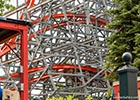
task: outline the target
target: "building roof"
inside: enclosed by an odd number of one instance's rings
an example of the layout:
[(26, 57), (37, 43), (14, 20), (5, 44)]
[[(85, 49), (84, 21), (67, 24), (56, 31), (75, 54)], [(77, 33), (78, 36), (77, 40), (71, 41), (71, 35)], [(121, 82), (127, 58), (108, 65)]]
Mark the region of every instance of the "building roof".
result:
[(26, 21), (13, 19), (4, 17), (0, 17), (0, 21), (3, 21), (13, 23), (25, 25), (29, 25), (30, 23)]

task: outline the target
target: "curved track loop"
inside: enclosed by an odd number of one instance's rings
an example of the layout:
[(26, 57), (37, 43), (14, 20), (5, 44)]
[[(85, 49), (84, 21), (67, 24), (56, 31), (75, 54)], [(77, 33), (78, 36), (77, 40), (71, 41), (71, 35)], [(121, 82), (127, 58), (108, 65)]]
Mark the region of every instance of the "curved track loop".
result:
[[(9, 52), (11, 49), (9, 48), (5, 45), (3, 45), (2, 49), (1, 47), (0, 58)], [(84, 18), (85, 19), (86, 17), (86, 15), (84, 14), (80, 15), (69, 14), (65, 15), (69, 18), (75, 17), (76, 18)], [(67, 23), (66, 22), (62, 22), (58, 24), (54, 24), (52, 27), (54, 28), (63, 27), (67, 25)], [(30, 23), (35, 24), (36, 24), (42, 20), (45, 20), (49, 18), (49, 16), (44, 16), (44, 18), (42, 19), (38, 18), (34, 21)], [(16, 44), (10, 44), (14, 42), (16, 38), (13, 38), (9, 41), (8, 42), (9, 45), (13, 50), (16, 46)], [(100, 25), (105, 26), (106, 24), (105, 20), (103, 19), (98, 19), (97, 21), (99, 26)], [(64, 14), (55, 14), (51, 16), (54, 16), (52, 17), (56, 19), (59, 18), (64, 18)], [(96, 23), (95, 20), (96, 17), (92, 15), (91, 17), (90, 15), (91, 23), (91, 24), (95, 24)], [(79, 20), (74, 21), (81, 24), (86, 24), (86, 20)], [(36, 31), (39, 33), (40, 31), (44, 31), (42, 32), (50, 30), (50, 27), (47, 27), (47, 28)], [(31, 39), (34, 37), (33, 34), (30, 36), (30, 40)], [(21, 15), (20, 20), (22, 17)], [(74, 23), (69, 23), (72, 24)]]
[[(55, 70), (59, 70), (57, 71), (63, 72), (70, 69), (75, 70), (73, 69), (79, 70), (78, 66), (68, 65), (54, 65), (53, 68)], [(81, 66), (82, 70), (84, 71), (88, 71), (94, 73), (98, 72), (97, 71), (97, 68), (92, 68), (88, 66)], [(32, 73), (46, 69), (45, 68), (45, 66), (39, 66), (41, 67), (33, 68), (29, 69), (28, 72), (29, 74)], [(9, 77), (14, 78), (18, 78), (19, 77), (19, 73), (14, 73), (9, 75), (11, 76)], [(49, 75), (42, 75), (44, 76), (40, 79), (43, 80), (47, 78), (49, 78)], [(38, 78), (34, 78), (31, 80), (28, 81), (30, 82), (35, 82), (39, 79)], [(5, 78), (0, 78), (0, 80), (5, 80)]]
[[(100, 100), (105, 93), (108, 86), (107, 82), (103, 78), (105, 74), (107, 74), (105, 70), (101, 70), (104, 63), (104, 58), (107, 50), (106, 47), (106, 42), (105, 38), (109, 35), (109, 32), (105, 30), (107, 16), (101, 14), (108, 8), (107, 5), (112, 6), (109, 1), (100, 1), (100, 0), (96, 2), (92, 1), (78, 0), (41, 0), (38, 1), (34, 0), (27, 0), (27, 12), (23, 14), (21, 13), (20, 19), (29, 20), (31, 23), (28, 36), (29, 36), (28, 42), (29, 52), (28, 50), (29, 66), (29, 71), (28, 69), (29, 77), (29, 97), (31, 100), (34, 96), (38, 96), (44, 99), (49, 96), (64, 96), (69, 94), (73, 94), (79, 98), (80, 100), (84, 100), (84, 96), (88, 95), (92, 95), (96, 99)], [(19, 73), (20, 67), (19, 60), (14, 53), (19, 54), (20, 52), (20, 36), (13, 38), (7, 42), (8, 46), (5, 43), (1, 48), (0, 57), (2, 61), (4, 68), (10, 68), (6, 70), (10, 73), (8, 78), (0, 78), (0, 82), (6, 80), (8, 84), (11, 80), (15, 81), (16, 85), (20, 85), (19, 79), (20, 77)], [(12, 87), (10, 83), (8, 88)], [(7, 47), (10, 46), (10, 48)]]

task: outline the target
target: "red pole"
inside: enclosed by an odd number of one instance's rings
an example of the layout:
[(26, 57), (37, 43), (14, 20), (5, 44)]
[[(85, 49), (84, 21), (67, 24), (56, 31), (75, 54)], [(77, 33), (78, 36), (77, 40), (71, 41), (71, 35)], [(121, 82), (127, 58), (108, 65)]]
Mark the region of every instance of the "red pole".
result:
[(119, 92), (120, 92), (119, 88), (119, 84), (117, 84), (113, 86), (113, 88), (115, 92), (115, 98), (114, 96), (115, 100), (120, 100)]
[(21, 68), (22, 70), (23, 68), (23, 72), (21, 69), (20, 77), (21, 75), (21, 89), (20, 94), (21, 98), (20, 96), (21, 100), (28, 100), (28, 40), (27, 39), (28, 35), (27, 37), (28, 31), (28, 25), (27, 28), (23, 30), (23, 33), (21, 35)]

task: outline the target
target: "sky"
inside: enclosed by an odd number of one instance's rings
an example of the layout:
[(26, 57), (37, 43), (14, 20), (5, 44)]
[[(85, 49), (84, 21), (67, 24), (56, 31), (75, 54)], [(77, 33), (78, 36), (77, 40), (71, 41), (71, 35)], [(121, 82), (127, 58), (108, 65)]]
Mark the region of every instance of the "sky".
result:
[(20, 5), (24, 3), (26, 1), (24, 0), (11, 0), (11, 4), (14, 4), (12, 5), (17, 6), (16, 2), (18, 1), (18, 5)]

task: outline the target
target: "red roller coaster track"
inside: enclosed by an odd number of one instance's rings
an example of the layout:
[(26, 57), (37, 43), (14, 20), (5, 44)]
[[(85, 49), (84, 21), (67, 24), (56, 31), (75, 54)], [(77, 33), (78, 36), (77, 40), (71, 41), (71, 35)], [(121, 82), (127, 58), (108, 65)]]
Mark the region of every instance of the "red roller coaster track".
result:
[[(9, 44), (10, 48), (7, 47), (5, 43), (2, 47), (2, 52), (0, 52), (0, 58), (6, 54), (13, 49), (16, 48), (16, 44), (12, 44), (13, 41), (14, 43), (15, 38), (11, 39), (7, 44)], [(70, 68), (74, 68), (74, 66), (70, 66), (72, 67), (64, 65), (60, 65), (58, 66), (54, 66), (54, 69), (63, 69), (63, 68), (65, 69)], [(92, 68), (87, 66), (82, 66), (82, 69), (85, 70), (93, 72), (96, 72), (97, 71), (96, 68)], [(67, 17), (71, 18), (72, 17), (81, 18), (85, 18), (85, 15), (81, 15), (67, 14)], [(54, 23), (53, 28), (58, 28), (56, 27), (60, 26), (62, 27), (67, 25), (67, 23), (65, 22), (61, 22), (63, 23), (55, 24)], [(98, 19), (98, 24), (103, 26), (107, 24), (106, 23), (104, 19)], [(38, 68), (35, 68), (31, 69), (30, 68), (28, 72), (30, 73), (35, 71), (42, 70), (42, 67)], [(56, 18), (63, 18), (64, 16), (64, 14), (54, 14), (53, 17)], [(86, 22), (85, 20), (77, 20), (76, 22), (83, 24), (87, 23)], [(92, 24), (95, 24), (95, 16), (91, 16), (91, 20)], [(18, 76), (17, 74), (19, 73), (15, 73), (10, 75), (12, 76), (10, 77), (16, 77)], [(45, 30), (46, 31), (50, 30), (50, 27), (45, 28), (47, 29), (42, 29), (41, 31)], [(48, 18), (50, 16), (46, 16), (41, 20), (44, 20)], [(34, 36), (33, 33), (30, 37), (31, 40)], [(37, 24), (37, 22), (32, 22), (32, 24)], [(38, 21), (41, 19), (39, 18), (37, 19), (35, 20)], [(38, 32), (41, 30), (36, 31)], [(45, 77), (44, 75), (43, 79)], [(34, 79), (37, 80), (37, 79), (38, 78)], [(78, 68), (77, 66), (76, 68)]]
[[(6, 46), (5, 44), (2, 46), (0, 54), (0, 58), (9, 52), (10, 50), (15, 48), (16, 46), (16, 44), (12, 44), (15, 40), (15, 38), (11, 39), (7, 44), (10, 44), (8, 45), (12, 48), (11, 49)], [(81, 15), (67, 14), (67, 16), (68, 18), (75, 17), (78, 19), (79, 18), (84, 18), (87, 16), (85, 14)], [(55, 24), (51, 27), (56, 28), (57, 28), (61, 26), (62, 27), (67, 25), (67, 23), (66, 22), (62, 22), (58, 24)], [(106, 24), (105, 20), (100, 18), (99, 20), (98, 18), (98, 24), (103, 26), (107, 25)], [(53, 17), (56, 18), (63, 18), (64, 16), (64, 14), (54, 14)], [(90, 16), (92, 24), (95, 24), (95, 19), (96, 17), (92, 15)], [(86, 20), (77, 20), (76, 22), (83, 24), (87, 23), (86, 22)], [(46, 31), (50, 30), (50, 27), (47, 27), (47, 28), (40, 30), (36, 31), (38, 32), (42, 31)], [(34, 24), (37, 24), (39, 20), (41, 20), (39, 17), (38, 19), (35, 19), (37, 20), (30, 23)], [(49, 19), (49, 16), (45, 16), (42, 20), (46, 20), (48, 17)], [(34, 37), (33, 34), (30, 36), (30, 40), (31, 39)], [(73, 24), (72, 22), (71, 24)]]
[[(65, 15), (62, 13), (58, 13), (60, 14), (54, 14), (51, 16), (55, 19), (65, 18), (63, 17), (67, 16), (67, 18), (75, 18), (75, 22), (78, 23), (82, 24), (86, 24), (86, 14), (74, 14), (68, 13)], [(16, 37), (13, 38), (9, 40), (10, 41), (5, 42), (1, 48), (0, 57), (1, 58), (5, 55), (9, 53), (10, 51), (15, 49), (17, 45), (17, 44), (14, 44), (14, 42), (16, 39)], [(52, 69), (57, 71), (63, 73), (67, 70), (70, 69), (74, 69), (79, 70), (79, 66), (77, 65), (73, 66), (75, 65), (61, 64), (63, 65), (58, 64), (58, 65), (56, 64), (54, 65), (53, 65)], [(36, 31), (37, 33), (49, 31), (52, 28), (56, 29), (55, 28), (67, 26), (67, 22), (65, 22), (67, 21), (61, 22), (57, 24), (53, 24), (50, 28), (49, 26)], [(101, 18), (96, 18), (96, 16), (92, 15), (90, 15), (90, 20), (91, 24), (95, 25), (97, 22), (99, 26), (105, 26), (106, 24), (106, 23), (105, 19)], [(96, 73), (98, 72), (97, 68), (93, 68), (89, 66), (81, 66), (81, 68), (83, 71), (87, 71), (92, 73)], [(48, 74), (44, 74), (41, 78), (39, 77), (33, 78), (29, 80), (29, 83), (37, 82), (39, 79), (42, 80), (48, 79), (50, 76)], [(34, 68), (29, 68), (28, 71), (29, 74), (40, 71), (45, 69), (45, 66), (38, 66)], [(37, 24), (41, 21), (47, 20), (49, 17), (50, 16), (45, 16), (42, 18), (38, 18), (31, 22), (32, 25), (36, 25)], [(30, 8), (34, 6), (35, 0), (27, 0), (27, 4), (25, 5)], [(17, 78), (19, 77), (19, 73), (17, 72), (10, 74), (10, 77), (13, 78)], [(31, 33), (29, 37), (30, 40), (34, 38), (35, 37), (33, 33)], [(7, 78), (0, 78), (0, 80), (4, 80)], [(22, 19), (22, 15), (21, 13), (20, 19)], [(73, 23), (68, 23), (71, 25), (73, 25)], [(22, 43), (19, 41), (18, 41), (18, 44)], [(54, 74), (53, 76), (57, 76), (57, 73), (56, 75)], [(29, 11), (28, 13), (30, 13)]]

